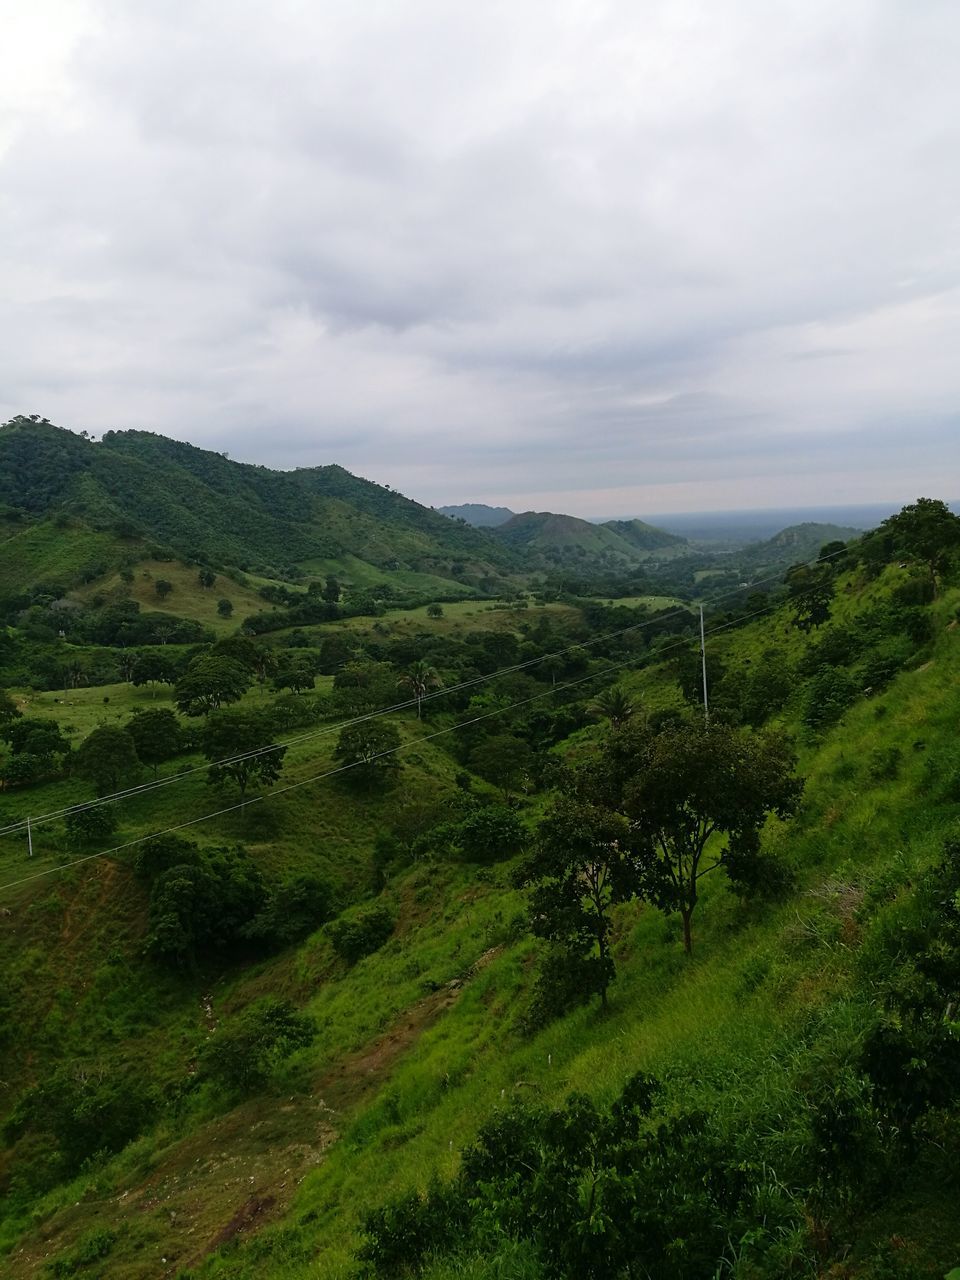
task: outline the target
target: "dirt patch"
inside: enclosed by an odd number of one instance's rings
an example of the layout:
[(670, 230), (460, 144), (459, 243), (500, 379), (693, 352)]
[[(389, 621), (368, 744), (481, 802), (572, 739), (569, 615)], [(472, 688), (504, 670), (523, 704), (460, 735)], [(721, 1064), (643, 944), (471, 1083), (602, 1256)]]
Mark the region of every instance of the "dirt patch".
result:
[(210, 1253), (258, 1223), (258, 1219), (274, 1207), (276, 1201), (275, 1196), (269, 1195), (263, 1198), (252, 1196), (245, 1204), (217, 1234), (204, 1252)]

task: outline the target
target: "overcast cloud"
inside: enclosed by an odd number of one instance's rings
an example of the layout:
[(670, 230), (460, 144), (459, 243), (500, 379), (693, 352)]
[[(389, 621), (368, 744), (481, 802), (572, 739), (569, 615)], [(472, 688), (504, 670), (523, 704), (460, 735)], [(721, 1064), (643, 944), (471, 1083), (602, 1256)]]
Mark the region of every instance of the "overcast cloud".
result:
[(662, 0), (484, 0), (316, 0), (175, 0), (137, 5), (107, 0), (0, 0), (5, 62), (0, 84), (0, 418), (35, 411), (76, 430), (140, 426), (279, 468), (335, 461), (432, 504), (471, 500), (606, 514), (960, 496), (960, 13), (953, 0)]

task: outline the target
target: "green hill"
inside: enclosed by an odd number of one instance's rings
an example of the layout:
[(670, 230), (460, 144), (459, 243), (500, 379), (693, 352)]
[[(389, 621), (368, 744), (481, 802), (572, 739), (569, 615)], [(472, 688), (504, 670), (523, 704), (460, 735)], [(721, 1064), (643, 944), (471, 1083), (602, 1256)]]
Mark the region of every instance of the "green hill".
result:
[(516, 551), (522, 552), (531, 563), (539, 565), (576, 565), (580, 563), (594, 563), (607, 569), (636, 565), (657, 553), (683, 551), (685, 540), (637, 520), (618, 521), (596, 524), (571, 516), (546, 512), (526, 512), (513, 517), (492, 529), (492, 536)]
[(41, 421), (20, 418), (0, 428), (0, 501), (36, 519), (73, 517), (92, 529), (119, 537), (146, 539), (190, 559), (281, 577), (304, 562), (318, 560), (341, 566), (351, 556), (386, 574), (422, 573), (451, 585), (455, 592), (466, 583), (510, 567), (510, 555), (478, 533), (383, 487), (354, 476), (336, 465), (280, 472), (228, 460), (224, 456), (143, 431), (108, 431), (99, 444)]
[(442, 506), (436, 509), (441, 513), (453, 519), (458, 519), (478, 528), (488, 528), (495, 527), (504, 523), (516, 514), (508, 508), (476, 503)]

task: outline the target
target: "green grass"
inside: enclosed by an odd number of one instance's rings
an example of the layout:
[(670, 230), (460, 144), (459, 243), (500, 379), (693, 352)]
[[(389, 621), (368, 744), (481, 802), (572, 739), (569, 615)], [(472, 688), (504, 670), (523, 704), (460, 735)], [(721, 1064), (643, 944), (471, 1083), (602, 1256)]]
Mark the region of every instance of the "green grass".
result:
[(75, 574), (95, 565), (114, 566), (131, 553), (137, 544), (123, 542), (114, 534), (95, 531), (84, 526), (68, 525), (60, 529), (51, 520), (24, 525), (7, 525), (0, 539), (0, 592), (15, 594), (35, 584), (46, 582), (68, 585)]
[[(18, 1276), (41, 1277), (49, 1257), (64, 1256), (105, 1222), (118, 1232), (101, 1274), (129, 1279), (164, 1274), (161, 1257), (200, 1276), (247, 1280), (353, 1276), (359, 1215), (392, 1194), (454, 1173), (461, 1151), (491, 1111), (513, 1097), (557, 1102), (574, 1089), (608, 1102), (632, 1072), (645, 1068), (666, 1077), (671, 1097), (705, 1106), (730, 1125), (748, 1126), (774, 1111), (787, 1132), (797, 1120), (798, 1082), (832, 1046), (853, 1043), (866, 1016), (860, 991), (862, 925), (853, 906), (883, 876), (908, 880), (937, 857), (943, 835), (960, 822), (960, 805), (934, 805), (923, 791), (931, 759), (953, 746), (960, 703), (960, 631), (946, 627), (960, 596), (955, 590), (936, 605), (937, 635), (929, 661), (902, 673), (880, 697), (858, 700), (829, 734), (799, 736), (802, 771), (808, 779), (803, 811), (791, 824), (772, 823), (767, 839), (799, 866), (799, 892), (781, 908), (744, 909), (717, 877), (705, 880), (690, 961), (681, 953), (676, 922), (635, 903), (619, 909), (616, 934), (619, 972), (608, 1017), (584, 1008), (529, 1038), (518, 1024), (528, 999), (535, 946), (509, 929), (522, 904), (505, 866), (486, 871), (446, 864), (417, 864), (388, 881), (383, 895), (398, 917), (397, 933), (382, 950), (346, 971), (321, 932), (285, 954), (200, 979), (163, 979), (138, 953), (145, 903), (125, 864), (106, 860), (17, 892), (0, 936), (0, 955), (36, 1074), (66, 1052), (109, 1043), (161, 1081), (182, 1079), (204, 1026), (200, 996), (210, 992), (217, 1019), (267, 992), (286, 994), (316, 1019), (319, 1039), (280, 1069), (273, 1094), (219, 1114), (213, 1101), (166, 1120), (127, 1151), (52, 1192), (0, 1239), (14, 1245)], [(371, 843), (409, 793), (428, 796), (449, 791), (456, 766), (436, 742), (405, 752), (406, 769), (391, 794), (359, 794), (334, 781), (314, 784), (195, 832), (205, 840), (243, 840), (269, 875), (319, 867), (359, 897), (366, 891)], [(944, 1220), (945, 1198), (904, 1188), (903, 1200), (870, 1226), (877, 1240), (899, 1234), (920, 1261), (946, 1269), (960, 1258), (960, 1222)], [(200, 776), (123, 807), (122, 832), (131, 836), (205, 811), (211, 794)], [(39, 694), (32, 709), (72, 720), (85, 732), (98, 718), (164, 702), (121, 686), (78, 692), (67, 707)], [(753, 658), (772, 642), (797, 655), (804, 642), (784, 612), (723, 636), (727, 663)], [(525, 618), (464, 601), (434, 623), (414, 611), (390, 624), (470, 630)], [(651, 707), (677, 700), (676, 688), (663, 672), (645, 668), (623, 679)], [(286, 775), (293, 780), (324, 768), (333, 742), (323, 738), (290, 751)], [(244, 1205), (275, 1198), (233, 1244), (204, 1256)], [(872, 751), (894, 745), (903, 750), (898, 777), (880, 782), (868, 770)], [(851, 615), (889, 588), (889, 578), (839, 599), (838, 616)], [(76, 783), (58, 783), (30, 795), (49, 807), (75, 793)], [(3, 873), (30, 870), (21, 846), (0, 846)], [(479, 1259), (473, 1272), (437, 1268), (433, 1277), (489, 1274)], [(9, 1053), (0, 1060), (0, 1079), (16, 1073)], [(518, 1255), (515, 1276), (540, 1276)], [(797, 732), (796, 710), (788, 705), (781, 721)], [(411, 740), (423, 730), (406, 717), (402, 731)], [(22, 797), (9, 795), (1, 805), (19, 808)]]
[[(87, 603), (96, 595), (105, 595), (111, 598), (130, 598), (137, 601), (144, 612), (160, 611), (196, 621), (212, 629), (219, 635), (232, 634), (245, 618), (269, 607), (254, 591), (220, 574), (212, 586), (206, 589), (200, 586), (197, 567), (173, 561), (144, 560), (131, 567), (134, 577), (132, 583), (126, 584), (117, 573), (88, 584), (70, 594)], [(216, 607), (221, 598), (228, 598), (235, 608), (230, 618), (221, 618)], [(157, 596), (155, 588), (158, 580), (167, 580), (174, 589), (162, 600)]]

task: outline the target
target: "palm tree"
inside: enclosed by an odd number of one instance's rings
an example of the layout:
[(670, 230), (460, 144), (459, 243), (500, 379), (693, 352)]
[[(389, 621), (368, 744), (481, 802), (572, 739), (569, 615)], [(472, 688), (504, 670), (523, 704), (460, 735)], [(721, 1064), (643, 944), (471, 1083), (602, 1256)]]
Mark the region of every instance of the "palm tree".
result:
[(417, 709), (417, 718), (421, 719), (422, 702), (428, 691), (442, 687), (443, 682), (436, 670), (424, 659), (419, 659), (398, 679), (398, 687), (410, 688), (415, 700)]
[(608, 719), (613, 729), (617, 730), (627, 723), (637, 710), (635, 704), (621, 686), (614, 685), (600, 692), (590, 708), (594, 714)]

